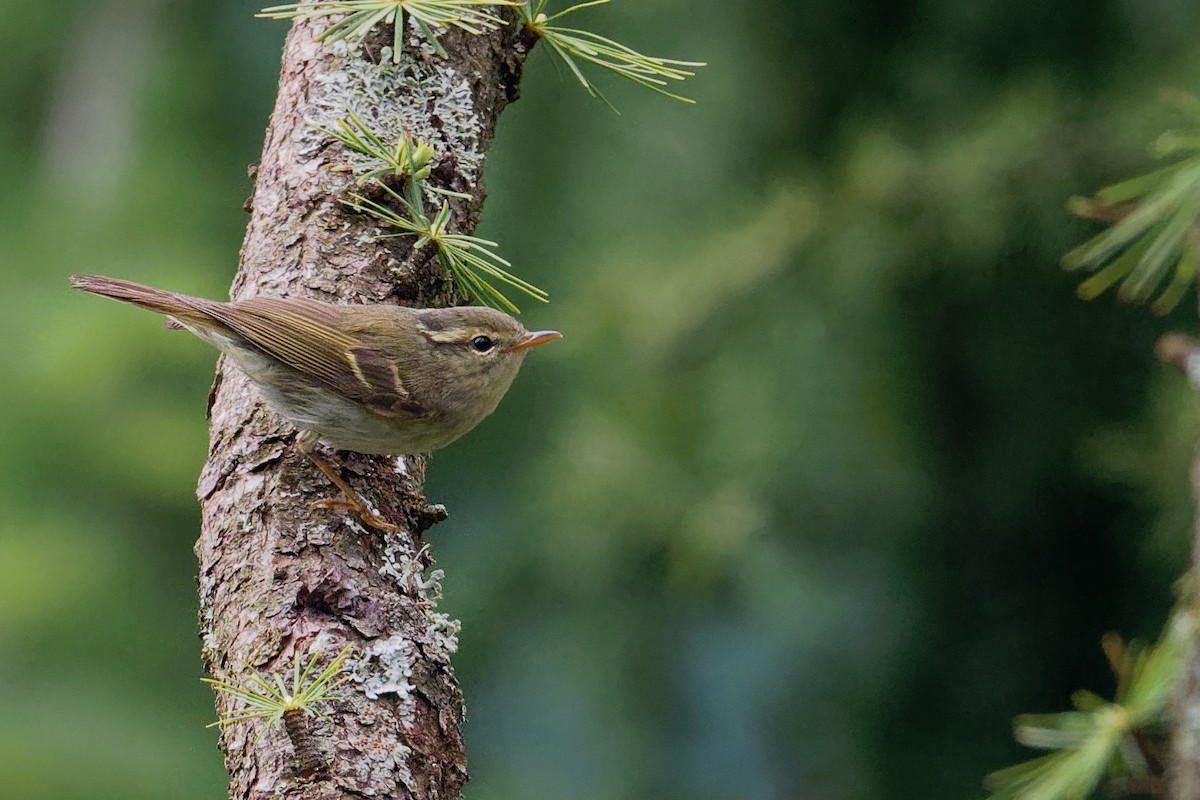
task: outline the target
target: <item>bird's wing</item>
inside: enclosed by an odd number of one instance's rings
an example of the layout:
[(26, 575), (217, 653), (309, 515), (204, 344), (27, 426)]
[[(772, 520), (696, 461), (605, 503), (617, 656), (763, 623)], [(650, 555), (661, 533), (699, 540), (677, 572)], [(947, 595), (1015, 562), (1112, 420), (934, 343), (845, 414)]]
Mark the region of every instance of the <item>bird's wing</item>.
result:
[(403, 384), (400, 364), (385, 352), (343, 329), (337, 307), (311, 300), (258, 297), (230, 304), (214, 303), (205, 307), (204, 311), (255, 346), (293, 368), (318, 379), (342, 396), (360, 403), (381, 416), (423, 416), (428, 412)]

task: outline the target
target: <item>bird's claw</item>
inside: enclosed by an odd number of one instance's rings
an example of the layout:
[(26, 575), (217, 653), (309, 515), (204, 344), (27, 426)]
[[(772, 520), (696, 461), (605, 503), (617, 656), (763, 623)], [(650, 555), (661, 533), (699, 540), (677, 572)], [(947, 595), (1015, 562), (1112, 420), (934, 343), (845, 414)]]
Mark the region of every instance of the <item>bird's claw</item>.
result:
[(310, 509), (331, 509), (352, 511), (356, 513), (361, 520), (368, 525), (386, 533), (395, 534), (400, 532), (400, 528), (387, 520), (364, 504), (345, 499), (322, 499), (311, 504)]

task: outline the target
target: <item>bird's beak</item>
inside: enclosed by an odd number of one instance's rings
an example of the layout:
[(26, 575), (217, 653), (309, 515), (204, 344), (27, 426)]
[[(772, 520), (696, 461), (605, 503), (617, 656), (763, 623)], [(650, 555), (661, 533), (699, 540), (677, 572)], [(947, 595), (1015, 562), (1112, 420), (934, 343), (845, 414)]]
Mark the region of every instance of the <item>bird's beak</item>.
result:
[(512, 349), (518, 352), (526, 350), (533, 347), (562, 337), (562, 334), (556, 331), (539, 331), (535, 332), (527, 332), (517, 344)]

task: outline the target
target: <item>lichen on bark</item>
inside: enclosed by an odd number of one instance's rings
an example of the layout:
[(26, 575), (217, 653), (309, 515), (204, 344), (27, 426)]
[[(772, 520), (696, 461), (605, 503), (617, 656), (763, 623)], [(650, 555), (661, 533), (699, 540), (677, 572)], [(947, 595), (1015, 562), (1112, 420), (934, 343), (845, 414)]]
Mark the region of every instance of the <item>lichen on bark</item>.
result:
[[(295, 432), (267, 411), (243, 374), (221, 360), (210, 400), (210, 452), (198, 486), (204, 518), (197, 546), (202, 652), (211, 675), (236, 683), (249, 665), (265, 673), (283, 672), (296, 654), (322, 650), (331, 657), (346, 643), (354, 645), (354, 675), (324, 719), (311, 719), (311, 740), (329, 769), (302, 776), (286, 733), (279, 726), (260, 738), (261, 720), (228, 726), (221, 737), (232, 798), (303, 797), (458, 798), (467, 776), (460, 729), (464, 705), (449, 659), (457, 644), (457, 624), (436, 610), (437, 578), (422, 534), (430, 517), (422, 495), (425, 457), (408, 457), (400, 470), (395, 459), (340, 453), (336, 462), (353, 484), (403, 531), (386, 537), (341, 511), (311, 509), (312, 502), (333, 496), (334, 489), (291, 445)], [(457, 299), (433, 261), (414, 253), (406, 240), (375, 238), (373, 220), (354, 213), (338, 202), (356, 179), (336, 166), (347, 161), (343, 148), (308, 124), (343, 107), (376, 120), (397, 120), (425, 131), (438, 149), (437, 180), (471, 198), (451, 200), (454, 231), (473, 231), (484, 199), (479, 176), (499, 112), (516, 96), (525, 50), (514, 14), (504, 10), (512, 25), (478, 36), (452, 29), (442, 36), (446, 60), (410, 47), (397, 66), (380, 57), (378, 42), (336, 50), (315, 40), (330, 20), (296, 20), (284, 47), (279, 89), (248, 209), (252, 212), (231, 293), (235, 299), (258, 295), (303, 296), (348, 303), (450, 304)], [(397, 69), (389, 83), (378, 76)]]

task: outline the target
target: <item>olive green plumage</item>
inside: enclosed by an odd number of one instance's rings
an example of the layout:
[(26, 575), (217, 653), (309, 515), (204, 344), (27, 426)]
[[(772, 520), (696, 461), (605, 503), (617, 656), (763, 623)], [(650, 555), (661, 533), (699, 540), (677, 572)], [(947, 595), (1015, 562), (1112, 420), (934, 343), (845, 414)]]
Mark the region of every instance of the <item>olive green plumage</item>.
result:
[(220, 349), (245, 372), (272, 410), (300, 430), (303, 450), (319, 439), (335, 449), (374, 454), (410, 454), (431, 452), (452, 442), (476, 426), (495, 409), (513, 381), (529, 348), (561, 336), (555, 331), (529, 332), (509, 314), (483, 307), (416, 309), (387, 305), (339, 305), (307, 299), (258, 297), (234, 302), (219, 302), (173, 293), (122, 280), (97, 276), (73, 276), (74, 287), (167, 315), (175, 323)]

